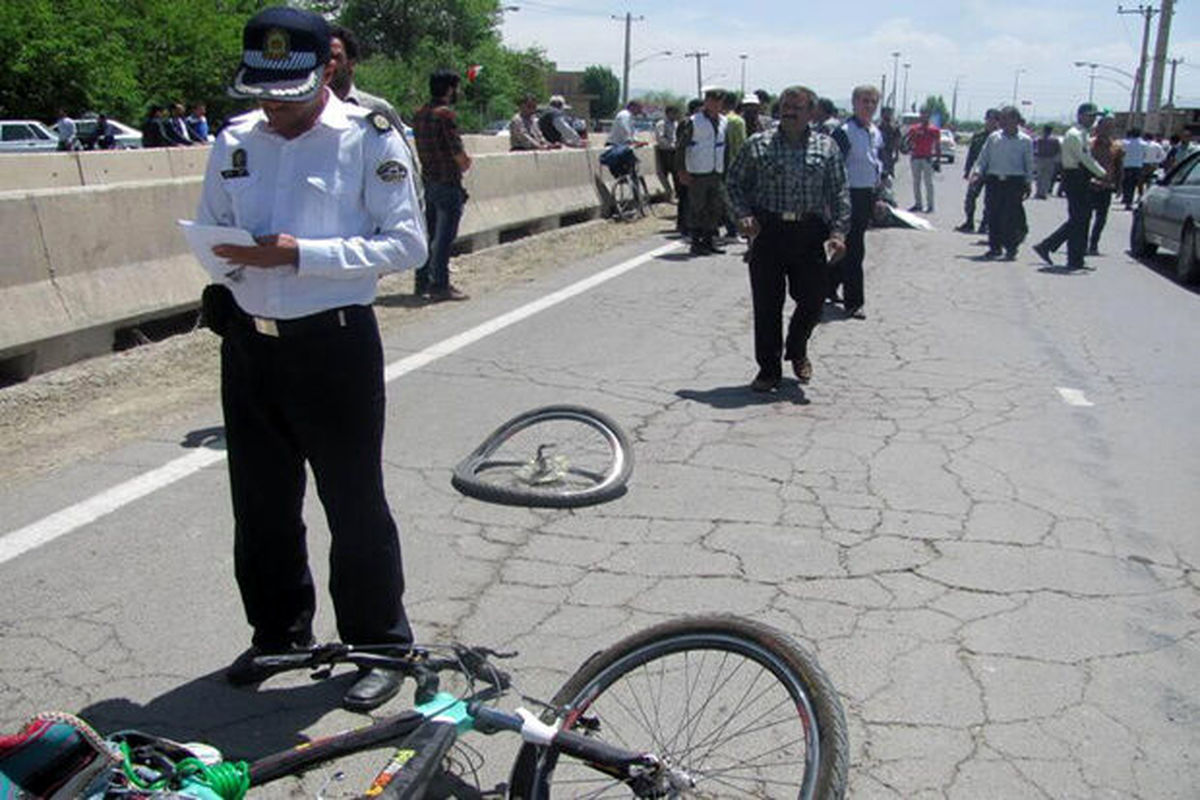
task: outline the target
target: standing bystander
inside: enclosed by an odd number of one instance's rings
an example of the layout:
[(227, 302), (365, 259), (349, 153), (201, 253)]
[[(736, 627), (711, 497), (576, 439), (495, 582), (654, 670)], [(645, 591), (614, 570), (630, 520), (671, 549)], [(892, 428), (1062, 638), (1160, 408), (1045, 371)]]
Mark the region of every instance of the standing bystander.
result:
[[(387, 645), (406, 651), (414, 640), (403, 603), (404, 582), (400, 541), (385, 495), (381, 464), (385, 406), (382, 345), (372, 306), (380, 274), (419, 265), (427, 251), (406, 147), (387, 120), (341, 102), (330, 90), (329, 28), (319, 14), (278, 6), (259, 12), (243, 28), (243, 60), (229, 91), (233, 97), (258, 101), (259, 108), (225, 125), (210, 153), (197, 216), (199, 223), (245, 229), (256, 237), (256, 246), (217, 244), (212, 252), (231, 267), (213, 271), (214, 286), (205, 292), (205, 310), (214, 329), (221, 333), (221, 385), (234, 520), (234, 565), (247, 618), (253, 629), (252, 645), (225, 672), (235, 685), (257, 684), (273, 672), (255, 663), (255, 656), (311, 647), (316, 602), (302, 513), (307, 464), (314, 474), (330, 530), (330, 585), (339, 636), (350, 645)], [(403, 676), (392, 669), (364, 669), (342, 700), (352, 711), (376, 708), (398, 692)]]
[(1112, 117), (1106, 115), (1096, 120), (1090, 153), (1107, 172), (1105, 179), (1093, 178), (1089, 181), (1089, 192), (1091, 221), (1087, 255), (1099, 255), (1099, 241), (1107, 220), (1115, 188), (1120, 185), (1123, 167), (1123, 150), (1111, 136), (1116, 123)]
[(1043, 127), (1041, 136), (1034, 140), (1034, 150), (1036, 177), (1036, 191), (1034, 195), (1036, 199), (1047, 199), (1061, 162), (1061, 143), (1053, 134), (1053, 126), (1048, 124)]
[(725, 169), (725, 157), (727, 122), (721, 111), (724, 92), (718, 88), (710, 88), (705, 91), (703, 104), (698, 112), (690, 116), (690, 124), (680, 132), (677, 144), (677, 176), (681, 185), (688, 187), (689, 228), (691, 236), (690, 252), (694, 255), (720, 254), (725, 251), (715, 244), (715, 236), (725, 216), (723, 176)]
[(664, 109), (664, 117), (656, 122), (654, 131), (655, 137), (655, 155), (656, 171), (660, 181), (667, 193), (668, 201), (678, 194), (674, 171), (674, 163), (680, 112), (679, 106), (669, 105)]
[(1129, 129), (1123, 142), (1124, 159), (1123, 163), (1122, 194), (1122, 202), (1125, 210), (1131, 210), (1132, 206), (1145, 162), (1145, 145), (1142, 140), (1140, 129)]
[[(934, 190), (933, 175), (941, 156), (940, 139), (941, 133), (939, 127), (930, 123), (930, 116), (928, 108), (923, 108), (919, 113), (919, 121), (911, 127), (905, 136), (909, 149), (913, 184), (914, 204), (908, 211), (925, 211), (930, 213), (934, 212)], [(925, 188), (925, 201), (923, 204), (922, 183)]]
[(849, 233), (846, 242), (846, 256), (841, 262), (830, 266), (829, 297), (835, 300), (839, 285), (843, 286), (843, 306), (845, 317), (855, 319), (865, 319), (863, 307), (865, 301), (863, 265), (865, 253), (865, 233), (872, 216), (875, 198), (882, 176), (882, 165), (879, 155), (882, 145), (882, 136), (872, 122), (880, 97), (879, 90), (875, 86), (863, 85), (855, 88), (852, 93), (853, 115), (833, 134), (845, 156), (851, 212)]
[[(978, 198), (984, 187), (984, 182), (972, 169), (989, 136), (999, 127), (999, 110), (989, 109), (985, 112), (984, 127), (972, 135), (968, 147), (968, 152), (964, 161), (963, 176), (968, 182), (964, 203), (965, 222), (954, 229), (959, 232), (970, 233), (975, 232), (974, 221)], [(978, 232), (982, 234), (987, 233), (987, 195), (984, 194), (984, 210)]]
[(1020, 127), (1022, 120), (1019, 112), (1014, 106), (1006, 106), (999, 111), (1000, 129), (989, 135), (974, 168), (985, 182), (990, 198), (986, 204), (988, 223), (988, 249), (984, 258), (1003, 258), (1008, 261), (1015, 260), (1018, 248), (1028, 232), (1022, 201), (1030, 196), (1034, 177), (1034, 161), (1032, 140)]
[[(781, 383), (781, 359), (789, 361), (799, 382), (808, 384), (813, 372), (807, 343), (820, 318), (827, 285), (827, 259), (843, 256), (851, 216), (844, 161), (834, 140), (811, 126), (818, 96), (806, 87), (794, 86), (784, 89), (779, 100), (780, 128), (751, 138), (732, 165), (729, 180), (730, 199), (743, 234), (750, 238), (749, 267), (754, 322), (755, 356), (759, 371), (749, 387), (756, 392), (770, 392)], [(797, 303), (784, 338), (782, 319), (787, 294)]]
[(881, 157), (884, 176), (890, 178), (895, 176), (895, 165), (898, 159), (902, 133), (894, 118), (893, 108), (884, 106), (881, 110), (879, 127), (883, 142), (881, 152)]
[(422, 170), (421, 174), (424, 187), (426, 228), (430, 237), (428, 260), (416, 271), (414, 287), (415, 294), (435, 300), (467, 300), (468, 296), (449, 283), (449, 262), (451, 246), (455, 239), (467, 197), (463, 184), (463, 174), (471, 167), (471, 158), (465, 151), (452, 107), (457, 100), (460, 79), (457, 73), (447, 70), (437, 70), (429, 78), (431, 100), (417, 111), (414, 118), (414, 136)]

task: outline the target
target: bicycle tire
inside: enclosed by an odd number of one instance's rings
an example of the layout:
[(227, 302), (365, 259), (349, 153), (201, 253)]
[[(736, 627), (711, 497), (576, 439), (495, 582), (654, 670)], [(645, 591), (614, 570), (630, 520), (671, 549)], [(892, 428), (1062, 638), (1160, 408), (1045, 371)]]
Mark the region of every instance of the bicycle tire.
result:
[[(767, 625), (728, 615), (706, 615), (672, 620), (639, 632), (590, 657), (557, 693), (552, 702), (561, 713), (548, 712), (544, 721), (577, 728), (582, 718), (605, 739), (628, 749), (652, 751), (693, 776), (699, 796), (839, 799), (845, 796), (849, 747), (844, 715), (835, 689), (813, 656), (787, 635)], [(517, 756), (510, 775), (510, 797), (532, 800), (567, 797), (631, 797), (631, 789), (588, 766), (558, 756), (554, 749), (526, 743)], [(714, 736), (743, 736), (743, 753), (729, 754), (723, 743), (710, 741)], [(697, 698), (675, 683), (692, 679), (710, 689), (707, 696)], [(796, 762), (791, 749), (802, 744), (790, 738), (797, 730), (803, 734), (804, 757)], [(669, 717), (679, 714), (679, 729), (671, 729)], [(647, 694), (634, 693), (633, 687), (645, 685)], [(743, 755), (752, 760), (739, 762), (729, 757)], [(766, 719), (768, 714), (779, 714), (779, 723)], [(762, 676), (774, 684), (756, 686)]]
[[(451, 481), (455, 489), (472, 498), (506, 505), (561, 508), (579, 507), (612, 500), (624, 493), (633, 468), (633, 453), (627, 435), (613, 419), (598, 411), (581, 406), (564, 404), (541, 407), (517, 415), (492, 432), (475, 450), (455, 466)], [(568, 462), (556, 480), (535, 484), (519, 475), (531, 462), (526, 458), (492, 457), (517, 435), (539, 427), (548, 431), (548, 423), (565, 423), (565, 427), (589, 435), (589, 453), (573, 452), (568, 458), (578, 458), (580, 463)]]

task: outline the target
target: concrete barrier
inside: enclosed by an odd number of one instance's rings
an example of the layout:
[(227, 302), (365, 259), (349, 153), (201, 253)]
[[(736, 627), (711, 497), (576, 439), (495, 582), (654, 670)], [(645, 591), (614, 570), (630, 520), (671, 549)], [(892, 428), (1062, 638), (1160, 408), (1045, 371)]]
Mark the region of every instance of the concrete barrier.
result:
[[(175, 221), (195, 217), (207, 147), (164, 150), (24, 155), (19, 177), (6, 176), (6, 182), (52, 182), (55, 187), (0, 192), (0, 384), (112, 350), (116, 330), (195, 309), (207, 276), (191, 255)], [(460, 228), (457, 250), (473, 250), (598, 215), (602, 201), (596, 182), (612, 180), (598, 162), (598, 149), (479, 154), (464, 182), (470, 196)], [(651, 147), (638, 152), (644, 175), (654, 175)]]

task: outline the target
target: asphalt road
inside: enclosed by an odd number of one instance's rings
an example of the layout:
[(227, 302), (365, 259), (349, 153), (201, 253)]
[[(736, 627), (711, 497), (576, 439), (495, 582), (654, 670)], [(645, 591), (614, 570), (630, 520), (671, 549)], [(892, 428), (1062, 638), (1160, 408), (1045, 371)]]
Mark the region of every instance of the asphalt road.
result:
[[(401, 361), (390, 386), (385, 469), (389, 496), (403, 531), (410, 614), (422, 640), (453, 638), (521, 651), (513, 665), (528, 693), (546, 697), (596, 648), (657, 620), (700, 610), (730, 611), (774, 623), (812, 648), (842, 693), (852, 736), (851, 795), (856, 798), (1193, 798), (1200, 783), (1200, 524), (1200, 361), (1200, 297), (1170, 279), (1169, 257), (1139, 264), (1125, 253), (1130, 215), (1114, 209), (1093, 271), (1048, 270), (1026, 247), (1015, 263), (983, 262), (980, 237), (956, 233), (963, 188), (957, 163), (939, 175), (935, 232), (885, 229), (868, 234), (867, 321), (842, 320), (834, 308), (814, 336), (814, 381), (764, 398), (743, 388), (753, 376), (748, 288), (739, 245), (722, 257), (691, 259), (672, 249), (499, 330), (475, 327), (668, 243), (661, 235), (564, 267), (553, 275), (445, 309), (388, 336), (389, 363), (443, 344), (440, 357)], [(76, 710), (104, 731), (128, 726), (216, 744), (232, 756), (256, 755), (355, 724), (336, 704), (349, 675), (325, 682), (280, 676), (255, 692), (225, 686), (218, 672), (249, 640), (232, 579), (229, 512), (215, 403), (185, 427), (148, 431), (141, 441), (0, 494), (0, 585), (0, 730), (11, 732), (39, 709)], [(575, 512), (507, 509), (462, 497), (449, 486), (449, 469), (501, 421), (526, 408), (563, 401), (593, 406), (618, 419), (634, 438), (637, 465), (626, 497)], [(353, 759), (326, 796), (352, 796), (381, 762), (378, 756)], [(1065, 200), (1028, 201), (1033, 242), (1065, 217)], [(327, 534), (318, 505), (309, 503), (313, 563), (323, 584)], [(274, 786), (266, 796), (314, 795), (335, 770)], [(511, 749), (488, 740), (484, 778), (502, 780)], [(46, 541), (14, 555), (15, 531), (41, 533)], [(330, 606), (323, 596), (317, 634), (333, 638)], [(912, 198), (902, 173), (900, 200)]]

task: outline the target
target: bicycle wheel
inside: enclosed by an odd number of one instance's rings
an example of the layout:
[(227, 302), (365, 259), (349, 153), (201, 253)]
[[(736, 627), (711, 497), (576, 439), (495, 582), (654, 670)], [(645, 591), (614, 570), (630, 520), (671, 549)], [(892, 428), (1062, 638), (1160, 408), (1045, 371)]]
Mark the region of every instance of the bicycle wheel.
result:
[(615, 211), (617, 218), (623, 221), (630, 221), (638, 216), (638, 202), (634, 187), (628, 174), (620, 177), (613, 186), (612, 193)]
[[(848, 758), (848, 742), (843, 712), (834, 688), (813, 657), (788, 636), (768, 626), (730, 615), (689, 617), (653, 626), (593, 655), (553, 698), (561, 726), (587, 732), (623, 748), (652, 752), (689, 776), (695, 788), (682, 796), (709, 798), (840, 798), (844, 795)], [(518, 756), (511, 774), (512, 797), (533, 800), (568, 797), (633, 797), (630, 787), (548, 748), (526, 744)]]
[(595, 410), (573, 405), (552, 405), (528, 411), (509, 420), (490, 435), (453, 470), (452, 485), (462, 493), (481, 500), (511, 505), (549, 507), (577, 507), (606, 501), (623, 494), (633, 467), (633, 455), (627, 436), (611, 418)]

